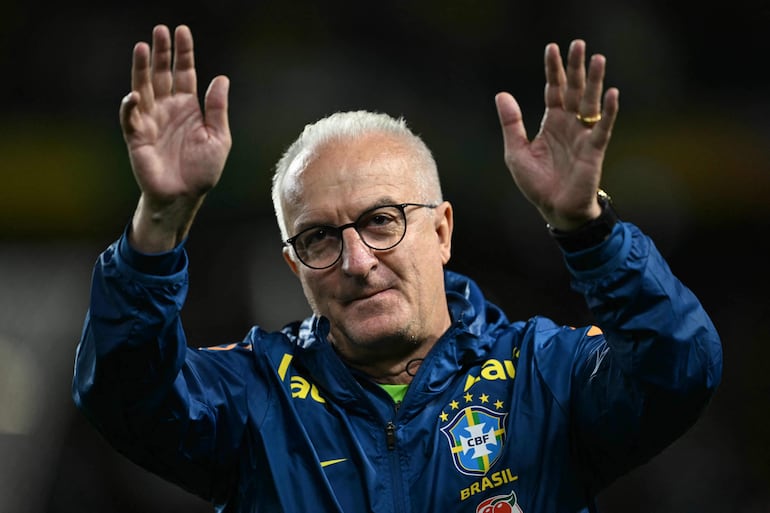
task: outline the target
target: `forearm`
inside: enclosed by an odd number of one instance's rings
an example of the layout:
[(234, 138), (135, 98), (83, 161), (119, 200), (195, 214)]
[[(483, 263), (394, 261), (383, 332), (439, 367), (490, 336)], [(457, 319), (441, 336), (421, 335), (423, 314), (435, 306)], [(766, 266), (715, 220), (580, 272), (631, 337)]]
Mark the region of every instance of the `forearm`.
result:
[[(613, 359), (621, 365), (624, 372), (657, 387), (684, 392), (690, 387), (715, 388), (721, 379), (721, 345), (719, 337), (709, 317), (694, 294), (673, 275), (669, 267), (652, 242), (632, 224), (621, 224), (606, 245), (616, 245), (616, 253), (597, 268), (578, 271), (572, 268), (574, 290), (583, 293), (590, 308), (608, 340)], [(591, 256), (589, 251), (567, 256), (568, 265), (584, 265)]]
[(696, 422), (720, 382), (722, 360), (720, 340), (714, 326), (697, 298), (675, 277), (651, 241), (632, 225), (620, 224), (605, 244), (606, 256), (613, 255), (596, 268), (583, 267), (603, 248), (566, 256), (568, 263), (581, 266), (582, 271), (573, 271), (573, 287), (584, 295), (604, 335), (585, 337), (574, 370), (573, 406), (577, 440), (575, 450), (578, 458), (586, 464), (592, 485), (601, 488), (627, 470), (649, 459), (680, 436)]
[[(207, 362), (196, 351), (188, 350), (179, 316), (187, 289), (186, 257), (181, 246), (164, 255), (141, 255), (131, 250), (124, 237), (100, 256), (94, 271), (90, 308), (77, 353), (73, 383), (74, 402), (107, 440), (137, 464), (176, 482), (209, 500), (216, 487), (226, 487), (225, 479), (231, 466), (239, 431), (244, 416), (243, 408), (226, 408), (207, 395), (208, 387), (202, 380)], [(234, 390), (238, 387), (240, 370), (233, 364), (234, 372), (228, 379)], [(227, 419), (216, 414), (219, 409), (228, 412)]]
[[(178, 372), (183, 360), (186, 344), (179, 317), (186, 293), (187, 282), (183, 249), (179, 248), (176, 254), (149, 257), (136, 263), (147, 270), (159, 263), (178, 267), (166, 276), (146, 274), (125, 264), (119, 248), (127, 243), (123, 238), (101, 255), (95, 267), (92, 280), (91, 303), (77, 354), (74, 387), (76, 402), (85, 401), (83, 405), (88, 410), (87, 396), (100, 397), (111, 396), (113, 401), (128, 402), (138, 399), (144, 389), (155, 390), (169, 385)], [(93, 388), (100, 389), (93, 395)]]

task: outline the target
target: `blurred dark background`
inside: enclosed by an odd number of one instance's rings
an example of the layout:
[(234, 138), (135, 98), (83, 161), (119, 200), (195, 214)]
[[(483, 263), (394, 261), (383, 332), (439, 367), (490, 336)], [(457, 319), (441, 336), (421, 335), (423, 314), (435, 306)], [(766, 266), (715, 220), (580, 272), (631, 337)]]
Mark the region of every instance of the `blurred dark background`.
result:
[(10, 1), (0, 16), (0, 419), (0, 512), (100, 513), (209, 512), (211, 506), (142, 471), (113, 452), (74, 409), (69, 394), (73, 358), (87, 304), (91, 264), (129, 221), (137, 196), (117, 121), (118, 101), (128, 92), (131, 48), (136, 41), (149, 39), (154, 23), (189, 24), (194, 32), (201, 92), (217, 73), (231, 77), (231, 122), (235, 142), (222, 182), (209, 198), (190, 237), (191, 291), (184, 317), (194, 346), (239, 341), (254, 322), (273, 329), (307, 313), (300, 287), (283, 263), (268, 190), (273, 164), (305, 124), (334, 111), (364, 108), (404, 116), (434, 151), (443, 177), (445, 197), (455, 204), (457, 223), (451, 268), (473, 276), (514, 320), (540, 314), (574, 325), (591, 321), (582, 299), (570, 291), (561, 257), (536, 213), (519, 194), (504, 167), (493, 94), (507, 89), (521, 102), (530, 136), (536, 133), (542, 113), (543, 47), (552, 40), (565, 48), (576, 36), (587, 40), (588, 50), (608, 56), (607, 84), (621, 88), (621, 110), (605, 165), (604, 186), (613, 195), (621, 215), (651, 234), (677, 274), (699, 295), (724, 338), (724, 383), (700, 422), (656, 459), (615, 483), (600, 496), (601, 511), (635, 513), (770, 513), (770, 425), (768, 264), (764, 255), (770, 222), (770, 110), (768, 65), (770, 9), (765, 2), (698, 3), (542, 2), (435, 0), (408, 2), (298, 1), (135, 2), (96, 7), (71, 3)]

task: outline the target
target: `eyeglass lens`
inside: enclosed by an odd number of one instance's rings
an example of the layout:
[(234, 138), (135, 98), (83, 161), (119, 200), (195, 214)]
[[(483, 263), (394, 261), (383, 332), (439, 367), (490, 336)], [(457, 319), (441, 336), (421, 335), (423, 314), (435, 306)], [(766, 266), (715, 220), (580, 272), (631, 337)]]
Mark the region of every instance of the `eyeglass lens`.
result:
[(405, 234), (406, 222), (403, 208), (399, 206), (385, 206), (372, 209), (363, 213), (354, 223), (338, 227), (328, 226), (319, 226), (310, 228), (297, 235), (294, 241), (294, 247), (297, 255), (303, 263), (314, 268), (322, 268), (330, 266), (338, 259), (342, 251), (342, 231), (349, 227), (355, 228), (364, 243), (371, 248), (377, 250), (384, 250), (392, 248), (400, 242)]

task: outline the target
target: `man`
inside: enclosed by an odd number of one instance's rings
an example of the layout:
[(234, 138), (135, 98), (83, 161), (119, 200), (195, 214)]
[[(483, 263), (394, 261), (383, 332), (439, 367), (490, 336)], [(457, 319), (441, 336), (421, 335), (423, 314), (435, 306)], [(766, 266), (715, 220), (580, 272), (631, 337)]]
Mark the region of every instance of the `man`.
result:
[(120, 118), (135, 176), (142, 193), (127, 233), (103, 253), (95, 266), (91, 304), (75, 362), (74, 401), (113, 445), (134, 461), (214, 503), (217, 511), (430, 512), (582, 512), (595, 510), (593, 496), (622, 473), (652, 457), (692, 425), (711, 397), (721, 377), (721, 346), (713, 325), (692, 293), (675, 278), (650, 240), (631, 224), (618, 221), (606, 195), (599, 193), (602, 160), (618, 110), (618, 90), (610, 89), (602, 96), (605, 57), (594, 54), (585, 72), (585, 43), (573, 41), (564, 67), (556, 44), (546, 46), (546, 113), (538, 136), (528, 141), (517, 102), (505, 92), (495, 98), (504, 136), (505, 160), (518, 187), (541, 213), (564, 253), (576, 289), (583, 293), (600, 327), (569, 328), (540, 317), (511, 323), (500, 309), (486, 301), (473, 280), (444, 269), (450, 258), (453, 210), (442, 196), (431, 153), (401, 120), (365, 112), (337, 113), (307, 127), (277, 165), (272, 197), (285, 243), (284, 258), (299, 279), (314, 315), (270, 334), (255, 326), (241, 343), (204, 349), (187, 349), (179, 316), (187, 286), (185, 239), (205, 195), (219, 180), (230, 145), (227, 112), (228, 78), (216, 77), (207, 91), (202, 114), (197, 101), (191, 32), (184, 26), (175, 29), (173, 57), (170, 30), (157, 26), (151, 47), (141, 42), (134, 49), (131, 93), (122, 100)]

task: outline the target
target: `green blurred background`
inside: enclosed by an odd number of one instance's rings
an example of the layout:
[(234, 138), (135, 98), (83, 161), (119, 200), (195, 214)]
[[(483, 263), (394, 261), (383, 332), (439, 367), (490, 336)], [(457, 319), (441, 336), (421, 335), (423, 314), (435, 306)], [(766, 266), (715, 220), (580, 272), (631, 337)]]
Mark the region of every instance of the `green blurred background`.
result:
[(677, 274), (700, 296), (723, 337), (725, 356), (724, 384), (698, 425), (656, 459), (615, 483), (600, 497), (604, 512), (770, 512), (770, 425), (768, 265), (764, 256), (770, 223), (770, 111), (768, 62), (770, 9), (765, 2), (675, 5), (671, 2), (543, 2), (434, 0), (409, 2), (296, 1), (136, 2), (101, 6), (12, 0), (0, 17), (0, 413), (0, 512), (209, 512), (209, 505), (142, 471), (113, 452), (73, 408), (69, 394), (72, 362), (87, 304), (91, 264), (129, 221), (137, 196), (117, 120), (119, 100), (128, 92), (131, 49), (136, 41), (149, 39), (154, 23), (189, 24), (194, 32), (201, 92), (217, 73), (231, 77), (231, 121), (234, 143), (224, 176), (204, 207), (190, 237), (191, 291), (184, 317), (194, 346), (239, 340), (254, 322), (273, 329), (308, 313), (298, 285), (281, 260), (279, 234), (272, 216), (269, 189), (273, 164), (305, 124), (334, 111), (365, 108), (403, 116), (433, 150), (442, 173), (445, 196), (455, 204), (457, 223), (451, 269), (472, 275), (512, 319), (542, 314), (572, 325), (591, 321), (581, 298), (570, 292), (561, 257), (535, 212), (518, 193), (504, 166), (493, 95), (506, 89), (519, 99), (531, 137), (536, 133), (542, 113), (543, 46), (553, 40), (565, 48), (577, 36), (608, 57), (607, 84), (621, 89), (621, 110), (605, 165), (604, 187), (613, 195), (621, 215), (651, 234)]

